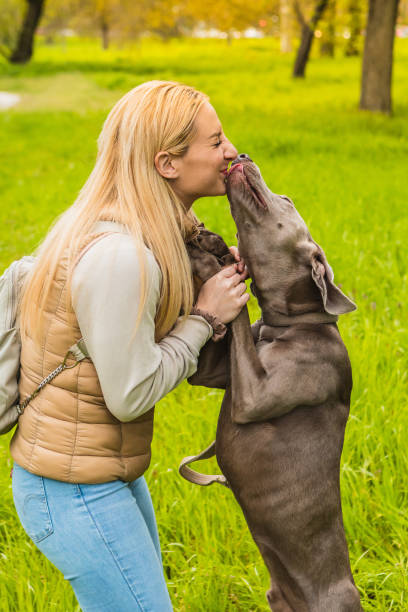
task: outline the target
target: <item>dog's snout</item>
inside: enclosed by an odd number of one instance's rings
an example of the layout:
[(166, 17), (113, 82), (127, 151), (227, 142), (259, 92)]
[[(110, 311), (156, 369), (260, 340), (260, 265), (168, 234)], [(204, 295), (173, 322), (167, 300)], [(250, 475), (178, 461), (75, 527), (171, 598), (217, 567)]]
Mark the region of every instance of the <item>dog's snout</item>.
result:
[(252, 162), (252, 159), (245, 153), (241, 153), (243, 154), (240, 154), (235, 158), (231, 164), (231, 166), (236, 165), (234, 164), (242, 163), (242, 161), (248, 161)]

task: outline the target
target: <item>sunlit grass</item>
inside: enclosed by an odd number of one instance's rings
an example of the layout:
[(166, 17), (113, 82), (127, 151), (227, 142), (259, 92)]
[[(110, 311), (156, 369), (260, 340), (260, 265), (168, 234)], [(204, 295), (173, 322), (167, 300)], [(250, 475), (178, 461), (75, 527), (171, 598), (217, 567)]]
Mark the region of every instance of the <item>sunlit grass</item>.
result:
[[(0, 114), (1, 167), (0, 172), (0, 269), (36, 246), (57, 214), (71, 204), (92, 167), (96, 151), (96, 139), (109, 109), (124, 92), (147, 79), (162, 78), (191, 83), (209, 94), (230, 139), (257, 162), (273, 192), (290, 194), (316, 240), (323, 246), (342, 288), (358, 303), (359, 311), (341, 318), (340, 327), (353, 364), (354, 385), (351, 416), (346, 433), (341, 476), (344, 519), (354, 574), (366, 611), (408, 610), (408, 522), (407, 309), (407, 259), (408, 43), (397, 40), (393, 118), (357, 112), (361, 60), (357, 58), (312, 59), (304, 82), (290, 79), (292, 57), (280, 57), (276, 41), (234, 41), (230, 47), (223, 41), (172, 41), (167, 44), (148, 41), (129, 47), (102, 52), (95, 41), (70, 41), (50, 46), (39, 44), (34, 62), (23, 68), (0, 63), (0, 90), (15, 91), (22, 96), (21, 106)], [(176, 471), (180, 458), (203, 448), (213, 439), (222, 393), (182, 385), (157, 405), (152, 465), (147, 475), (157, 513), (168, 583), (175, 609), (181, 612), (266, 611), (267, 574), (232, 495), (221, 487), (201, 489), (181, 480)], [(5, 437), (0, 444), (2, 497), (0, 503), (0, 599), (2, 611), (76, 610), (71, 588), (27, 539), (16, 518), (10, 491), (8, 441)], [(233, 245), (235, 232), (225, 197), (200, 200), (194, 208), (201, 219)], [(257, 317), (257, 307), (251, 300), (251, 317)]]

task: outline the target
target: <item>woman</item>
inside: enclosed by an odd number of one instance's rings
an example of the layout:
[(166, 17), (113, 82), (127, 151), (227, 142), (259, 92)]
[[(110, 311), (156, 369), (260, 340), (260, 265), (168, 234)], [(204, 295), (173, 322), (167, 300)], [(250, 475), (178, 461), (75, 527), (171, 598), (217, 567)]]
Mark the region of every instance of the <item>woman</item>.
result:
[(22, 349), (19, 388), (21, 399), (27, 397), (44, 377), (58, 366), (69, 347), (83, 336), (90, 358), (61, 373), (33, 399), (21, 416), (10, 447), (14, 461), (13, 492), (16, 509), (25, 530), (39, 548), (69, 579), (83, 611), (121, 611), (167, 612), (171, 606), (163, 574), (159, 540), (151, 500), (143, 475), (149, 464), (154, 404), (196, 370), (199, 351), (212, 336), (214, 321), (226, 323), (235, 318), (249, 298), (244, 281), (247, 275), (243, 262), (225, 268), (202, 286), (194, 309), (191, 270), (184, 243), (198, 223), (190, 208), (198, 197), (225, 194), (225, 175), (229, 163), (238, 153), (227, 139), (207, 95), (175, 82), (151, 81), (132, 89), (112, 109), (100, 133), (96, 165), (74, 204), (60, 216), (38, 249), (36, 265), (28, 281), (21, 304)]

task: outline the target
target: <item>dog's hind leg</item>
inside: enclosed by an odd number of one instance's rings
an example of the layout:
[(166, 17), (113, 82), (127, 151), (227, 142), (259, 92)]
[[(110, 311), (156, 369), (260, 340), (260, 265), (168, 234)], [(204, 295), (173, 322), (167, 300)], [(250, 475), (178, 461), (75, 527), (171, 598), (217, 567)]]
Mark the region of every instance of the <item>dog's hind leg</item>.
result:
[(274, 612), (294, 612), (294, 610), (287, 602), (282, 593), (280, 588), (275, 584), (271, 583), (271, 588), (267, 591), (266, 596), (270, 609)]
[(323, 598), (319, 598), (319, 603), (318, 610), (323, 612), (362, 612), (359, 593), (352, 579), (347, 577), (329, 588), (327, 595)]
[(270, 588), (266, 594), (267, 601), (272, 612), (308, 612), (308, 608), (303, 596), (295, 582), (289, 574), (287, 570), (271, 547), (263, 542), (263, 538), (258, 538), (253, 534), (254, 539), (257, 544), (266, 566), (270, 574), (271, 583)]

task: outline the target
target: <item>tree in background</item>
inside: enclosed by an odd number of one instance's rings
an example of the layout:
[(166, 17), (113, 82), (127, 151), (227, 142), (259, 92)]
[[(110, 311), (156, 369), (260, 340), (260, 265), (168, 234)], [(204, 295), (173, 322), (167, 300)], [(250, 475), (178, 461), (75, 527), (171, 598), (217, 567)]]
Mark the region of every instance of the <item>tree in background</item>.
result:
[(1, 16), (0, 23), (0, 55), (8, 59), (16, 45), (21, 24), (23, 18), (25, 5), (23, 0), (2, 0), (0, 4), (0, 12)]
[(293, 77), (297, 78), (305, 76), (305, 71), (311, 48), (315, 32), (316, 27), (326, 8), (329, 0), (318, 0), (314, 4), (312, 16), (309, 21), (307, 21), (301, 8), (299, 0), (295, 0), (294, 5), (298, 20), (301, 26), (301, 39), (297, 54), (293, 71)]
[(360, 108), (364, 110), (379, 111), (390, 114), (392, 109), (391, 94), (393, 49), (399, 0), (370, 0), (366, 31), (362, 70)]
[(399, 12), (402, 23), (407, 24), (408, 20), (408, 0), (400, 0), (399, 7)]
[(258, 0), (255, 2), (248, 2), (248, 0), (207, 0), (205, 4), (196, 0), (187, 0), (187, 8), (188, 14), (192, 17), (195, 22), (200, 22), (207, 27), (211, 27), (225, 33), (228, 42), (231, 42), (235, 31), (241, 32), (250, 27), (258, 27), (260, 19), (266, 19), (273, 14), (278, 14), (279, 10), (279, 2), (272, 2), (269, 0)]
[(164, 41), (168, 40), (173, 37), (177, 37), (191, 33), (194, 26), (194, 16), (191, 12), (188, 0), (143, 0), (140, 3), (139, 23), (143, 23), (145, 31), (160, 37)]
[(10, 62), (20, 64), (28, 62), (31, 58), (33, 51), (33, 46), (35, 33), (42, 15), (45, 0), (27, 0), (27, 4), (26, 11), (20, 32), (18, 38), (16, 46), (9, 59)]
[[(67, 25), (80, 33), (91, 34), (97, 33), (100, 38), (102, 48), (106, 50), (109, 46), (112, 34), (116, 29), (120, 30), (121, 22), (126, 19), (127, 5), (119, 0), (68, 0), (70, 7), (70, 18)], [(67, 3), (63, 1), (62, 5), (66, 7)]]
[(280, 49), (282, 53), (288, 53), (292, 51), (292, 17), (291, 0), (280, 0)]
[(71, 29), (80, 35), (95, 36), (100, 38), (102, 49), (108, 49), (112, 40), (121, 41), (127, 38), (136, 38), (146, 27), (146, 18), (148, 11), (152, 4), (151, 0), (139, 0), (135, 2), (131, 0), (54, 0), (47, 4), (42, 22), (42, 31), (50, 37), (64, 29)]
[(325, 10), (321, 25), (319, 29), (320, 31), (320, 55), (325, 56), (334, 57), (335, 52), (336, 36), (336, 0), (328, 0), (327, 6)]
[(359, 42), (362, 26), (362, 11), (361, 0), (349, 0), (348, 8), (349, 24), (348, 22), (349, 30), (349, 37), (345, 49), (345, 56), (356, 56), (360, 54), (359, 46)]

